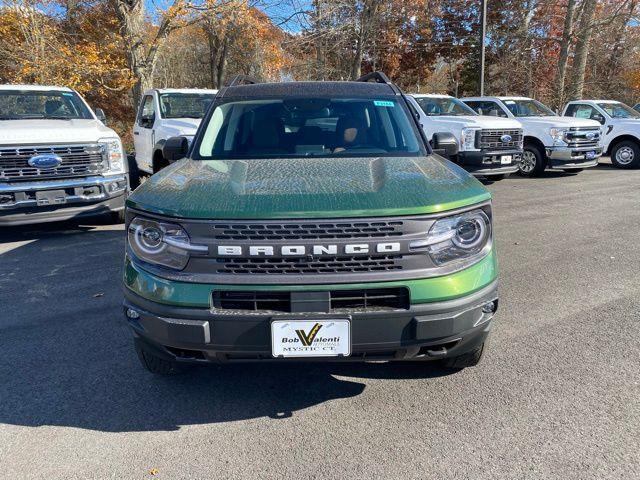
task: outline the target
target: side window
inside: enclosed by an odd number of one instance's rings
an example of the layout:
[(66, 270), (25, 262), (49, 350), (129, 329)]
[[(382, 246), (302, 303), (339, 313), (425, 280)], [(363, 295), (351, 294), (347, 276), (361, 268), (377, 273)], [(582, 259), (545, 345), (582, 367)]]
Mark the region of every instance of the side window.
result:
[(138, 123), (141, 127), (146, 128), (152, 128), (155, 118), (153, 99), (152, 95), (146, 95), (143, 100), (140, 107), (138, 119)]
[(575, 104), (575, 111), (572, 116), (577, 117), (575, 118), (591, 119), (594, 114), (597, 113), (594, 108), (589, 105), (583, 104)]

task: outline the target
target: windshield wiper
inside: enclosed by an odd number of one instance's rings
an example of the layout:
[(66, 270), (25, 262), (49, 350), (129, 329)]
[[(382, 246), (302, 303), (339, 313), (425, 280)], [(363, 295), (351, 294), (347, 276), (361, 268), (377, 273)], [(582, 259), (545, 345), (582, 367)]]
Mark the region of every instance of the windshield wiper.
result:
[(19, 120), (24, 118), (25, 117), (15, 116), (0, 116), (0, 120)]
[(39, 117), (43, 119), (62, 120), (71, 120), (74, 118), (70, 117), (64, 116), (47, 115), (45, 116)]

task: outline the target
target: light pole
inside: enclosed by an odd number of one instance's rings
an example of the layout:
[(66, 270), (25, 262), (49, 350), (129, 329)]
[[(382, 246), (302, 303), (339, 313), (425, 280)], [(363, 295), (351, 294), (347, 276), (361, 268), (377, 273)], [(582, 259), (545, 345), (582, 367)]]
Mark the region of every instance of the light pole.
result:
[(487, 2), (487, 0), (481, 0), (481, 40), (480, 71), (479, 88), (480, 92), (480, 96), (484, 96), (484, 89), (485, 67), (485, 50), (486, 28)]

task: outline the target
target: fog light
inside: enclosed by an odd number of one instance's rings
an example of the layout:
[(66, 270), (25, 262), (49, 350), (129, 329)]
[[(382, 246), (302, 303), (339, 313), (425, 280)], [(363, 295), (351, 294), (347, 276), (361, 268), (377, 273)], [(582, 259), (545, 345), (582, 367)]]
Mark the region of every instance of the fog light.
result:
[(126, 316), (131, 319), (138, 319), (140, 316), (138, 312), (130, 308), (129, 307), (126, 311)]
[(483, 305), (482, 310), (483, 313), (491, 313), (495, 312), (495, 302), (491, 301), (493, 302), (489, 302)]

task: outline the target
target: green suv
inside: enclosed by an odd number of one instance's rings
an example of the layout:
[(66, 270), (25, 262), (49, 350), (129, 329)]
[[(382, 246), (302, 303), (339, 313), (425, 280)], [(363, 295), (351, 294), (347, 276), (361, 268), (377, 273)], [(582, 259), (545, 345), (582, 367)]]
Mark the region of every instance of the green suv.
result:
[(377, 72), (350, 82), (259, 83), (241, 77), (218, 93), (191, 144), (180, 136), (167, 140), (162, 154), (173, 163), (143, 184), (128, 198), (126, 216), (127, 242), (124, 275), (124, 312), (134, 334), (136, 350), (143, 365), (153, 373), (166, 374), (178, 371), (183, 364), (213, 362), (319, 360), (324, 361), (437, 360), (450, 369), (473, 366), (480, 360), (497, 306), (497, 261), (493, 242), (491, 195), (474, 177), (433, 151), (455, 150), (456, 141), (450, 134), (435, 134), (432, 150), (420, 127), (417, 113), (401, 91), (383, 74)]

